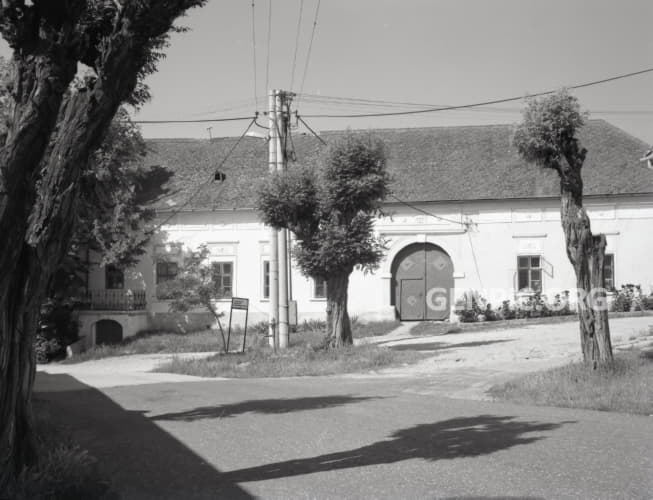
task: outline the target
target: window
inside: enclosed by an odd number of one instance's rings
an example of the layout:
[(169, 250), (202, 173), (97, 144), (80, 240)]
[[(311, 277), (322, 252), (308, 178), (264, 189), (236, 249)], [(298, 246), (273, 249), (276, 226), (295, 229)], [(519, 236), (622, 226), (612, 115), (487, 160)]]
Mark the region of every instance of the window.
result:
[(161, 261), (156, 263), (156, 283), (158, 284), (174, 280), (176, 279), (178, 272), (178, 264), (174, 262)]
[(112, 265), (107, 265), (105, 268), (105, 289), (124, 289), (124, 274), (122, 270)]
[(326, 293), (327, 281), (323, 278), (317, 277), (313, 279), (313, 298), (319, 299), (326, 298), (327, 294)]
[(267, 261), (263, 261), (263, 265), (262, 272), (263, 276), (262, 283), (262, 297), (265, 299), (269, 299), (270, 295), (270, 262), (266, 260)]
[(541, 260), (540, 256), (518, 256), (518, 291), (525, 291), (542, 292), (542, 277)]
[(608, 290), (612, 290), (615, 288), (614, 275), (614, 254), (605, 254), (604, 259), (603, 272), (604, 270), (604, 287)]
[(232, 262), (214, 262), (211, 266), (214, 285), (214, 291), (218, 299), (232, 298), (233, 282), (233, 266)]

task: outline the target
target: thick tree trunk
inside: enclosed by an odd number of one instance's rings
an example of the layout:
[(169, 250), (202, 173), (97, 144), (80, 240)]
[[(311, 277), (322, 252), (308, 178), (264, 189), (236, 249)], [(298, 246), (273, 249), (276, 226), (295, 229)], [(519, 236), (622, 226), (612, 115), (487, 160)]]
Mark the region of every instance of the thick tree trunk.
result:
[(558, 165), (557, 169), (561, 178), (561, 219), (566, 241), (568, 257), (575, 271), (578, 295), (578, 311), (582, 352), (584, 361), (595, 369), (600, 364), (612, 361), (612, 350), (604, 285), (603, 263), (605, 254), (606, 240), (604, 235), (594, 236), (591, 231), (590, 220), (582, 204), (582, 194), (583, 186), (581, 174), (581, 168), (585, 158), (586, 150), (580, 150), (576, 139), (571, 139), (567, 145), (565, 157), (567, 162), (566, 166)]
[(0, 443), (0, 490), (6, 487), (21, 470), (25, 466), (34, 463), (36, 459), (31, 432), (32, 417), (30, 400), (35, 370), (35, 361), (33, 349), (33, 338), (37, 328), (41, 291), (40, 266), (34, 267), (33, 251), (26, 247), (11, 275), (8, 298), (0, 309), (0, 331), (14, 335), (3, 334), (0, 346), (0, 359), (4, 368), (3, 377), (0, 383)]
[(35, 182), (50, 135), (54, 129), (63, 95), (76, 70), (76, 64), (61, 64), (49, 55), (27, 56), (17, 55), (14, 60), (15, 73), (13, 83), (14, 106), (11, 123), (0, 156), (0, 162), (4, 170), (0, 179), (0, 232), (3, 236), (3, 244), (0, 250), (0, 322), (0, 491), (4, 491), (23, 467), (32, 463), (35, 459), (31, 430), (31, 410), (30, 401), (35, 365), (32, 346), (37, 324), (43, 287), (47, 280), (41, 271), (41, 262), (34, 248), (25, 243), (29, 215), (36, 198)]
[(335, 273), (327, 278), (327, 328), (329, 332), (330, 341), (329, 344), (333, 347), (340, 347), (344, 345), (351, 345), (353, 342), (350, 320), (347, 309), (348, 297), (348, 286), (350, 271)]
[[(172, 0), (164, 2), (117, 2), (113, 15), (108, 8), (88, 13), (87, 2), (29, 2), (4, 0), (0, 6), (0, 32), (14, 50), (14, 75), (11, 95), (12, 117), (0, 154), (0, 234), (3, 240), (0, 250), (0, 413), (0, 492), (4, 491), (32, 456), (30, 425), (31, 418), (30, 399), (34, 374), (33, 340), (36, 330), (41, 301), (53, 274), (68, 251), (73, 228), (74, 214), (81, 170), (87, 166), (90, 154), (99, 146), (119, 105), (132, 97), (139, 76), (152, 70), (157, 57), (153, 54), (164, 42), (160, 37), (169, 31), (175, 19), (189, 8), (201, 4), (201, 0)], [(96, 69), (97, 78), (88, 80), (85, 88), (68, 89), (78, 67), (78, 61)]]

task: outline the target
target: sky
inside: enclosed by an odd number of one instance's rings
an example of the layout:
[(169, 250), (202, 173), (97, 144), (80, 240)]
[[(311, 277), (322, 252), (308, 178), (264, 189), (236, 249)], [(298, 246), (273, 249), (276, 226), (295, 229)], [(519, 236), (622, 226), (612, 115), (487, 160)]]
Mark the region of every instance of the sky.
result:
[[(293, 106), (314, 130), (385, 128), (518, 123), (523, 101), (475, 109), (391, 117), (359, 118), (308, 118), (312, 114), (345, 114), (418, 109), (413, 106), (356, 104), (331, 97), (441, 105), (460, 105), (535, 93), (653, 68), (652, 0), (321, 0), (308, 65), (307, 56), (318, 0), (209, 0), (204, 8), (191, 10), (180, 22), (191, 31), (172, 35), (166, 59), (159, 64), (159, 71), (147, 79), (154, 98), (133, 116), (138, 120), (202, 119), (249, 116), (266, 110), (266, 87), (310, 94), (296, 97)], [(603, 118), (646, 142), (653, 143), (653, 72), (647, 74), (573, 91), (592, 118)], [(144, 137), (208, 137), (210, 125), (212, 137), (241, 135), (248, 121), (221, 123), (142, 125)], [(7, 45), (1, 45), (0, 54), (8, 55)]]

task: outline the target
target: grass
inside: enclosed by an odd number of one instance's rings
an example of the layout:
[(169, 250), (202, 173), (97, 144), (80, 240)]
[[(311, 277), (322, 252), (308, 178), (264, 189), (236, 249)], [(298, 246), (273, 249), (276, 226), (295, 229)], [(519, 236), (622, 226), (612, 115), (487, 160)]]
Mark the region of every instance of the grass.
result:
[(178, 357), (158, 368), (158, 372), (170, 372), (205, 377), (226, 377), (239, 378), (309, 376), (367, 372), (394, 366), (411, 364), (427, 356), (423, 353), (412, 351), (394, 351), (387, 348), (374, 345), (349, 346), (339, 349), (326, 349), (319, 347), (323, 342), (323, 333), (313, 332), (291, 338), (291, 347), (276, 353), (263, 341), (253, 346), (243, 354), (219, 354), (205, 359), (182, 359)]
[(11, 486), (7, 498), (61, 500), (88, 498), (110, 500), (120, 498), (99, 472), (97, 460), (71, 441), (70, 437), (60, 428), (52, 424), (49, 412), (42, 404), (34, 404), (35, 415), (34, 424), (36, 450), (39, 463), (26, 469), (19, 475), (17, 483)]
[[(111, 345), (94, 346), (86, 351), (62, 362), (67, 363), (76, 363), (103, 358), (136, 354), (147, 354), (168, 353), (173, 354), (189, 352), (216, 352), (222, 349), (222, 341), (219, 331), (213, 330), (204, 330), (190, 333), (160, 332), (161, 331), (144, 332), (128, 338), (119, 344)], [(358, 338), (383, 335), (400, 325), (399, 321), (382, 321), (362, 323), (356, 317), (352, 317), (352, 330), (354, 338)], [(304, 321), (298, 328), (298, 333), (291, 333), (291, 338), (320, 333), (321, 336), (325, 328), (325, 321)], [(258, 323), (248, 328), (247, 337), (247, 345), (254, 345), (267, 330), (267, 324)], [(229, 346), (231, 350), (238, 349), (242, 344), (242, 329), (238, 328), (232, 330)]]
[(490, 389), (489, 394), (495, 398), (525, 404), (565, 407), (653, 415), (653, 351), (641, 351), (633, 349), (616, 355), (613, 363), (593, 371), (589, 369), (582, 363), (574, 363), (558, 368), (528, 375)]

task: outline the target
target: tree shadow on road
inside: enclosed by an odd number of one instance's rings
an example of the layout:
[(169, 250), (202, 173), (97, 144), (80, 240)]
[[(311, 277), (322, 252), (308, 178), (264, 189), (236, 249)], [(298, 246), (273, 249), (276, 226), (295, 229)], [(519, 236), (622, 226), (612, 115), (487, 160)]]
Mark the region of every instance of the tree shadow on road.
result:
[(246, 413), (273, 414), (280, 414), (298, 411), (325, 409), (380, 398), (376, 397), (360, 397), (345, 395), (293, 398), (263, 399), (243, 401), (237, 403), (214, 406), (199, 407), (191, 410), (157, 415), (149, 417), (153, 420), (184, 421), (188, 422), (203, 419), (231, 417)]
[(145, 417), (146, 410), (126, 410), (101, 392), (78, 381), (69, 375), (59, 374), (55, 375), (38, 372), (34, 404), (45, 405), (55, 424), (65, 427), (72, 435), (73, 441), (98, 459), (100, 471), (111, 480), (112, 487), (125, 498), (154, 499), (177, 499), (192, 500), (221, 498), (248, 499), (255, 498), (239, 485), (229, 481), (214, 467), (172, 436)]
[(461, 417), (428, 424), (421, 424), (397, 431), (382, 441), (354, 449), (305, 458), (273, 463), (229, 472), (222, 475), (230, 482), (242, 482), (257, 481), (351, 468), (394, 463), (415, 458), (432, 461), (484, 455), (516, 446), (531, 444), (545, 437), (536, 435), (526, 436), (526, 434), (550, 431), (572, 422), (546, 423), (521, 421), (512, 416), (481, 415), (474, 417)]

